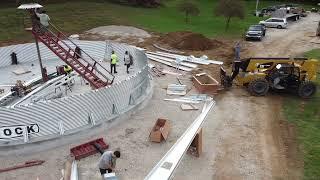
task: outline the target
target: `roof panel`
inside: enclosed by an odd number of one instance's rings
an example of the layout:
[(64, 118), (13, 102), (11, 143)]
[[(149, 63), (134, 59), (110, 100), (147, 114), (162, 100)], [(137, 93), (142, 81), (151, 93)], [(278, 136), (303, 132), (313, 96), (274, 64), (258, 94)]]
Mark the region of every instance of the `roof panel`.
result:
[(16, 9), (29, 9), (42, 8), (43, 6), (39, 4), (35, 3), (31, 3), (27, 4), (22, 4)]

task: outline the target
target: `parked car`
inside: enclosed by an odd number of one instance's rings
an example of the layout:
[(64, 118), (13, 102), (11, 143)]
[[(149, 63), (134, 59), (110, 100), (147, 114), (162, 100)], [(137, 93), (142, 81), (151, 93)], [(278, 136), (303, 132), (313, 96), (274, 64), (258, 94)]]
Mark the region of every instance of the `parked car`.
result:
[(318, 9), (317, 8), (313, 8), (312, 7), (311, 12), (313, 12), (317, 13), (318, 11)]
[(265, 36), (266, 30), (265, 26), (263, 25), (251, 25), (246, 33), (246, 37), (245, 35), (246, 40), (252, 39), (256, 39), (261, 41), (264, 36)]
[(284, 18), (270, 18), (264, 21), (261, 21), (258, 23), (267, 27), (275, 27), (280, 29), (282, 28), (286, 28), (287, 26), (287, 20)]
[(296, 4), (286, 4), (285, 7), (286, 7), (288, 12), (292, 9), (296, 8), (300, 5)]

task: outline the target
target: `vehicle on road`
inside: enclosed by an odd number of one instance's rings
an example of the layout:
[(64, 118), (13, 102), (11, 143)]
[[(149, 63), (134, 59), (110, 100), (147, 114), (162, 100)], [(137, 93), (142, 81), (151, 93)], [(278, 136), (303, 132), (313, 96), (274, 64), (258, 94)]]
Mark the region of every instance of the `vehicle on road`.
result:
[(288, 14), (291, 10), (296, 8), (300, 6), (297, 4), (285, 4), (285, 7), (287, 11)]
[(253, 14), (255, 16), (263, 17), (264, 16), (268, 16), (273, 12), (277, 10), (278, 9), (274, 6), (268, 6), (270, 7), (263, 8), (260, 10), (256, 12), (255, 10)]
[(258, 23), (267, 27), (274, 27), (279, 29), (286, 28), (287, 26), (287, 22), (286, 18), (270, 18), (264, 21), (261, 21)]
[(317, 13), (319, 10), (317, 8), (313, 8), (312, 7), (311, 12), (313, 12)]
[(265, 35), (266, 31), (266, 27), (264, 25), (260, 25), (261, 24), (257, 25), (251, 25), (246, 33), (245, 39), (248, 40), (252, 39), (256, 39), (261, 41), (262, 39)]
[(241, 60), (240, 62), (235, 62), (233, 70), (232, 75), (228, 76), (226, 72), (221, 66), (220, 75), (221, 79), (221, 83), (226, 89), (232, 86), (232, 83), (235, 78), (237, 85), (243, 86), (247, 87), (249, 92), (253, 95), (258, 96), (262, 96), (266, 95), (269, 89), (280, 91), (287, 91), (296, 93), (299, 96), (303, 98), (308, 98), (314, 95), (317, 87), (315, 81), (316, 81), (318, 60), (314, 59), (302, 58), (249, 58)]

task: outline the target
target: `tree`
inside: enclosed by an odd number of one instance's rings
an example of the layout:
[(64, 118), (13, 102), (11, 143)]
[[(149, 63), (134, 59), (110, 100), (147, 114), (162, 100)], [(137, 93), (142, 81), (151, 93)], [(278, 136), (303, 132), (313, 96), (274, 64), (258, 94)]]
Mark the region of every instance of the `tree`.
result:
[(196, 4), (188, 0), (187, 1), (183, 0), (183, 2), (179, 3), (178, 6), (178, 10), (184, 13), (185, 13), (185, 22), (188, 23), (189, 21), (189, 16), (195, 16), (199, 15), (200, 11)]
[(229, 27), (229, 25), (231, 18), (236, 17), (243, 19), (245, 15), (245, 11), (243, 2), (240, 0), (219, 0), (218, 4), (215, 9), (214, 14), (220, 16), (224, 16), (226, 19), (226, 26), (225, 30), (227, 31)]

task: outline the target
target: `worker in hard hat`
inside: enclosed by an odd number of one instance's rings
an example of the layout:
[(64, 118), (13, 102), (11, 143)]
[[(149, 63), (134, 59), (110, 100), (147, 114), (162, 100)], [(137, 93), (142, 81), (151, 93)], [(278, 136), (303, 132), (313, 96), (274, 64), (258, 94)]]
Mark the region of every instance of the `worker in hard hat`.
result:
[(65, 75), (67, 75), (71, 73), (73, 69), (68, 65), (64, 65), (64, 69)]

